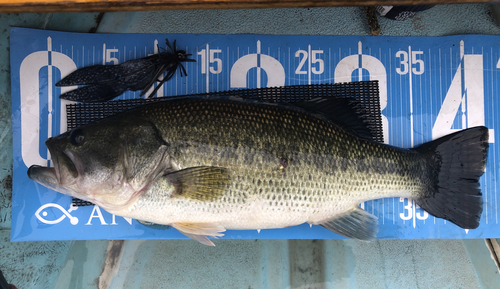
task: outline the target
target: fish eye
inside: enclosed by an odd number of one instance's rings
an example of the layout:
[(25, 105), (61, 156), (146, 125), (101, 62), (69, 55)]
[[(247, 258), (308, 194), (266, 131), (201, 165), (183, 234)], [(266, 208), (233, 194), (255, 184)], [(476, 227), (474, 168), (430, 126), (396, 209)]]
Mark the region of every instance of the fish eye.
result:
[(73, 145), (78, 146), (82, 145), (85, 141), (85, 130), (81, 128), (76, 128), (78, 129), (74, 129), (70, 134), (70, 140)]

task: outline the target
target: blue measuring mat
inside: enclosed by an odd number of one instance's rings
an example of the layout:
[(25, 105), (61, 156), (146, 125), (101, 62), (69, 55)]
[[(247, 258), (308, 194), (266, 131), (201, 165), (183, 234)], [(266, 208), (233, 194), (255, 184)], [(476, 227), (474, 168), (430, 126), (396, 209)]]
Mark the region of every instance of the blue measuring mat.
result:
[[(67, 130), (66, 105), (69, 101), (59, 99), (60, 94), (76, 87), (55, 87), (56, 82), (78, 68), (96, 64), (112, 65), (158, 53), (157, 45), (165, 49), (165, 39), (176, 40), (178, 48), (187, 51), (197, 62), (184, 63), (188, 76), (182, 78), (178, 72), (156, 93), (156, 97), (213, 92), (242, 88), (257, 88), (305, 84), (336, 83), (367, 80), (378, 80), (385, 143), (400, 147), (413, 147), (441, 136), (469, 127), (484, 125), (490, 129), (490, 146), (486, 171), (480, 180), (484, 201), (484, 207), (479, 228), (472, 230), (465, 230), (445, 220), (436, 218), (419, 208), (413, 200), (402, 198), (389, 198), (370, 201), (360, 205), (379, 218), (379, 238), (500, 238), (499, 212), (500, 194), (496, 181), (499, 176), (498, 160), (500, 146), (496, 144), (500, 105), (500, 36), (466, 35), (439, 37), (296, 36), (284, 35), (202, 35), (168, 34), (82, 34), (18, 28), (11, 28), (10, 41), (13, 121), (14, 163), (11, 241), (42, 240), (133, 239), (171, 239), (186, 238), (181, 233), (166, 226), (145, 226), (135, 220), (112, 215), (96, 206), (77, 207), (71, 204), (71, 197), (56, 192), (37, 184), (28, 178), (27, 171), (31, 165), (51, 166), (51, 160), (44, 141)], [(318, 239), (343, 238), (322, 227), (303, 225), (282, 229), (227, 231), (223, 238)], [(117, 99), (139, 99), (139, 92), (128, 91)]]

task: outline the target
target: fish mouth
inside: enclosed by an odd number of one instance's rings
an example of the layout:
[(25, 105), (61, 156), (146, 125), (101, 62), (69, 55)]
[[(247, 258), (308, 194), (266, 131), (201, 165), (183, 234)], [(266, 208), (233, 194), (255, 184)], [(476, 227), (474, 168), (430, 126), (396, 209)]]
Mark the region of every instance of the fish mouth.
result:
[(50, 167), (44, 167), (37, 165), (34, 165), (30, 166), (27, 173), (28, 173), (28, 177), (33, 180), (43, 184), (59, 184), (58, 180), (56, 176), (55, 169)]
[[(73, 185), (84, 170), (79, 170), (79, 166), (76, 164), (80, 164), (74, 153), (67, 149), (62, 150), (57, 144), (57, 137), (55, 138), (50, 138), (46, 141), (46, 145), (49, 150), (52, 160), (53, 166), (53, 173), (57, 181), (58, 185), (63, 186)], [(52, 170), (49, 172), (52, 173)]]
[(61, 193), (64, 194), (75, 197), (78, 197), (74, 191), (68, 187), (60, 184), (57, 178), (55, 169), (51, 167), (45, 167), (37, 165), (32, 165), (28, 170), (28, 177), (34, 181), (48, 188)]
[(54, 168), (49, 167), (45, 167), (37, 165), (32, 165), (28, 170), (28, 177), (34, 181), (44, 186), (57, 191), (61, 191), (62, 187), (60, 185)]
[(46, 167), (38, 165), (34, 165), (30, 166), (27, 173), (29, 178), (38, 183), (50, 189), (69, 195), (74, 195), (74, 193), (71, 189), (81, 175), (78, 170), (78, 166), (79, 162), (74, 153), (67, 149), (63, 150), (60, 147), (57, 143), (58, 139), (57, 138), (50, 138), (46, 141), (46, 145), (49, 150), (54, 167)]

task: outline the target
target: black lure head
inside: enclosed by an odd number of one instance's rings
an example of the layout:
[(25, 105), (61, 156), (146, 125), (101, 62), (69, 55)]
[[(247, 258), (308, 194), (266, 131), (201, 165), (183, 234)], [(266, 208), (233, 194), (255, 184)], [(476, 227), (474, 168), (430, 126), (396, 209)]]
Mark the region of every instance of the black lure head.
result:
[(173, 47), (170, 43), (166, 38), (166, 44), (168, 48), (169, 48), (171, 52), (161, 48), (159, 48), (165, 51), (165, 52), (159, 54), (168, 54), (166, 58), (168, 64), (166, 70), (168, 73), (165, 78), (168, 80), (173, 76), (179, 66), (181, 70), (181, 76), (186, 75), (187, 77), (187, 73), (182, 63), (183, 62), (196, 62), (196, 60), (187, 58), (193, 54), (188, 54), (183, 50), (177, 50), (176, 44), (176, 40), (174, 40)]
[(192, 59), (187, 58), (193, 54), (187, 54), (186, 51), (182, 50), (177, 50), (176, 45), (176, 40), (174, 40), (174, 45), (172, 46), (168, 40), (167, 38), (166, 40), (166, 44), (173, 54), (176, 55), (179, 62), (196, 62), (196, 60)]
[[(170, 51), (159, 47), (158, 48), (164, 51), (157, 55), (159, 59), (159, 63), (156, 68), (155, 76), (151, 83), (149, 84), (142, 90), (141, 95), (144, 95), (147, 90), (153, 85), (154, 81), (160, 81), (160, 82), (153, 91), (148, 97), (153, 96), (162, 85), (165, 82), (171, 79), (174, 75), (177, 69), (180, 68), (180, 76), (187, 76), (187, 73), (184, 66), (183, 66), (182, 62), (196, 62), (196, 60), (187, 58), (193, 54), (188, 54), (183, 50), (177, 50), (176, 43), (175, 39), (172, 47), (168, 39), (166, 39), (166, 44)], [(165, 72), (168, 74), (161, 80), (158, 78)]]

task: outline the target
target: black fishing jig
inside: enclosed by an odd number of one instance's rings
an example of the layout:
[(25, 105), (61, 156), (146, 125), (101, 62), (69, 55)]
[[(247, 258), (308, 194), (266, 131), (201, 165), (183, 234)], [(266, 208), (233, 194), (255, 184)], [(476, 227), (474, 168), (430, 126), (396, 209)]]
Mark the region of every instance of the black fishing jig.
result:
[[(182, 62), (195, 62), (196, 60), (187, 58), (191, 55), (182, 50), (177, 50), (175, 39), (173, 47), (166, 38), (166, 44), (170, 51), (159, 47), (163, 52), (146, 57), (134, 60), (130, 60), (118, 65), (96, 65), (82, 68), (75, 71), (58, 82), (56, 86), (86, 85), (86, 86), (61, 94), (60, 98), (73, 101), (86, 102), (102, 102), (113, 99), (128, 90), (134, 91), (141, 90), (141, 96), (145, 94), (153, 85), (156, 80), (160, 82), (149, 96), (153, 96), (162, 85), (173, 77), (178, 67), (182, 76), (187, 74)], [(160, 78), (166, 71), (167, 73), (164, 78), (160, 80)]]

